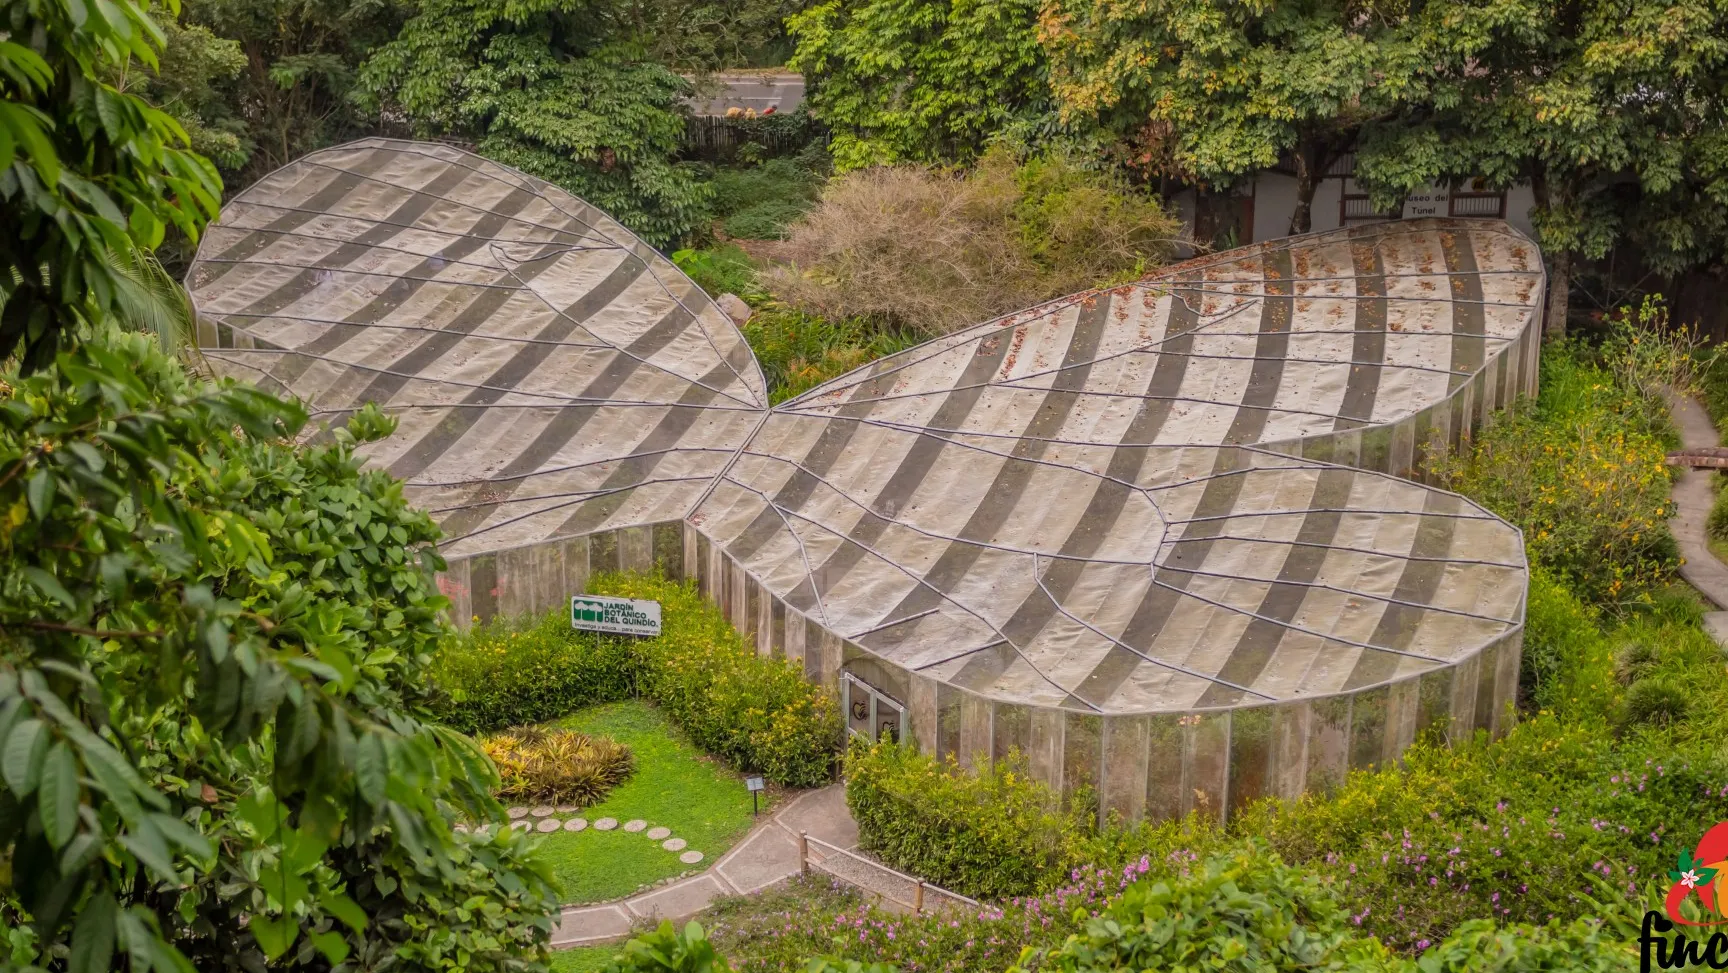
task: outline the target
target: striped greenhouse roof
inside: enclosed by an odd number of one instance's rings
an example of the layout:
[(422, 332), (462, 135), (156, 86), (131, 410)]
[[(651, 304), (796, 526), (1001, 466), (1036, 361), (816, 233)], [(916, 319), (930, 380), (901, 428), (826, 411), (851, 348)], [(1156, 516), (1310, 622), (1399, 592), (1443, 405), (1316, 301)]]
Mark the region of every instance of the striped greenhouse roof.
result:
[(238, 195), (208, 233), (190, 275), (208, 358), (223, 372), (300, 397), (331, 422), (372, 400), (402, 421), (394, 436), (366, 447), (369, 462), (405, 480), (410, 497), (442, 522), (447, 557), (473, 556), (633, 525), (686, 522), (784, 604), (881, 663), (990, 700), (1100, 714), (1187, 712), (1319, 697), (1379, 686), (1463, 661), (1521, 630), (1527, 571), (1519, 532), (1467, 500), (1414, 481), (1428, 455), (1453, 446), (1485, 411), (1533, 388), (1543, 270), (1535, 245), (1498, 221), (1398, 221), (1269, 242), (1190, 261), (1131, 285), (1064, 298), (888, 356), (771, 409), (758, 367), (739, 331), (698, 287), (607, 215), (547, 183), (448, 146), (372, 139), (310, 154)]

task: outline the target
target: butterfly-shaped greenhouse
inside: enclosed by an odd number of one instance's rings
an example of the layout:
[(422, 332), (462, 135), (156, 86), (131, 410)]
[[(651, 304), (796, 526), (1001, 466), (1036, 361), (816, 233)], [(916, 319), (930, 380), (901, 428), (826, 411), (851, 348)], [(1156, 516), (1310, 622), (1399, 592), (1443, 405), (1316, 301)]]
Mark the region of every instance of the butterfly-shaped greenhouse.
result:
[(220, 371), (302, 399), (332, 423), (371, 400), (401, 420), (395, 434), (365, 448), (443, 526), (448, 570), (439, 580), (459, 619), (543, 610), (568, 601), (594, 570), (657, 568), (697, 583), (758, 646), (839, 691), (852, 732), (892, 735), (970, 763), (1021, 750), (1037, 776), (1059, 787), (1095, 786), (1105, 807), (1133, 820), (1202, 811), (1219, 815), (1265, 794), (1293, 796), (1355, 768), (1395, 759), (1418, 735), (1455, 739), (1505, 729), (1518, 675), (1528, 568), (1519, 531), (1466, 499), (1418, 482), (1436, 454), (1454, 448), (1489, 411), (1535, 389), (1543, 272), (1537, 247), (1501, 222), (1404, 220), (1272, 241), (1181, 263), (1135, 284), (1071, 296), (957, 332), (872, 363), (774, 407), (741, 331), (674, 265), (596, 208), (542, 181), (450, 146), (372, 139), (313, 153), (236, 196), (205, 237), (190, 275), (206, 356)]

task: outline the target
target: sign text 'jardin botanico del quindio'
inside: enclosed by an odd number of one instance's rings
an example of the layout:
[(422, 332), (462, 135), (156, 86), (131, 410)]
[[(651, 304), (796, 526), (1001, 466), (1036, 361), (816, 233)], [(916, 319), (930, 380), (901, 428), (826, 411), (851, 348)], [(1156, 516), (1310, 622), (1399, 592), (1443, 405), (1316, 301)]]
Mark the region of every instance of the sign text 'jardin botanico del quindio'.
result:
[(578, 630), (653, 637), (661, 634), (661, 607), (660, 602), (593, 595), (574, 595), (571, 600), (571, 619), (573, 627)]

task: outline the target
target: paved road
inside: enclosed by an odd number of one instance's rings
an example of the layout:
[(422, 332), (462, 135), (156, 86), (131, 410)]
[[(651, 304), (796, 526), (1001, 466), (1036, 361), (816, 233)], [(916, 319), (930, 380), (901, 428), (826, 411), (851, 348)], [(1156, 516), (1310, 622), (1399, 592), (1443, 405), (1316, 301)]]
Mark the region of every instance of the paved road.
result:
[(798, 74), (779, 72), (754, 73), (746, 72), (732, 72), (711, 76), (724, 87), (715, 96), (694, 101), (693, 108), (696, 115), (724, 115), (728, 108), (752, 109), (759, 115), (772, 108), (778, 113), (791, 112), (803, 101), (805, 90), (804, 78)]

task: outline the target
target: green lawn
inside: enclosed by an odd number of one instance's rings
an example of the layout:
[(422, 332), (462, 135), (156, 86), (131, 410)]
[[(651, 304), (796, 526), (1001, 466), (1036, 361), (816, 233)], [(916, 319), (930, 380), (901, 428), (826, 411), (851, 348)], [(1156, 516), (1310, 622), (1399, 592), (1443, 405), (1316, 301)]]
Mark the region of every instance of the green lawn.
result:
[(542, 855), (551, 863), (563, 901), (576, 904), (624, 897), (647, 885), (689, 871), (706, 869), (752, 827), (751, 802), (740, 775), (694, 748), (658, 709), (638, 700), (592, 707), (555, 723), (584, 733), (611, 737), (629, 747), (636, 757), (636, 773), (599, 803), (582, 813), (590, 822), (610, 816), (622, 823), (640, 817), (651, 827), (664, 826), (706, 856), (698, 865), (687, 865), (641, 833), (627, 833), (620, 828), (610, 831), (555, 832), (542, 838)]
[(597, 946), (579, 947), (553, 951), (550, 966), (551, 973), (598, 973), (606, 968), (611, 959), (622, 949), (622, 942)]

